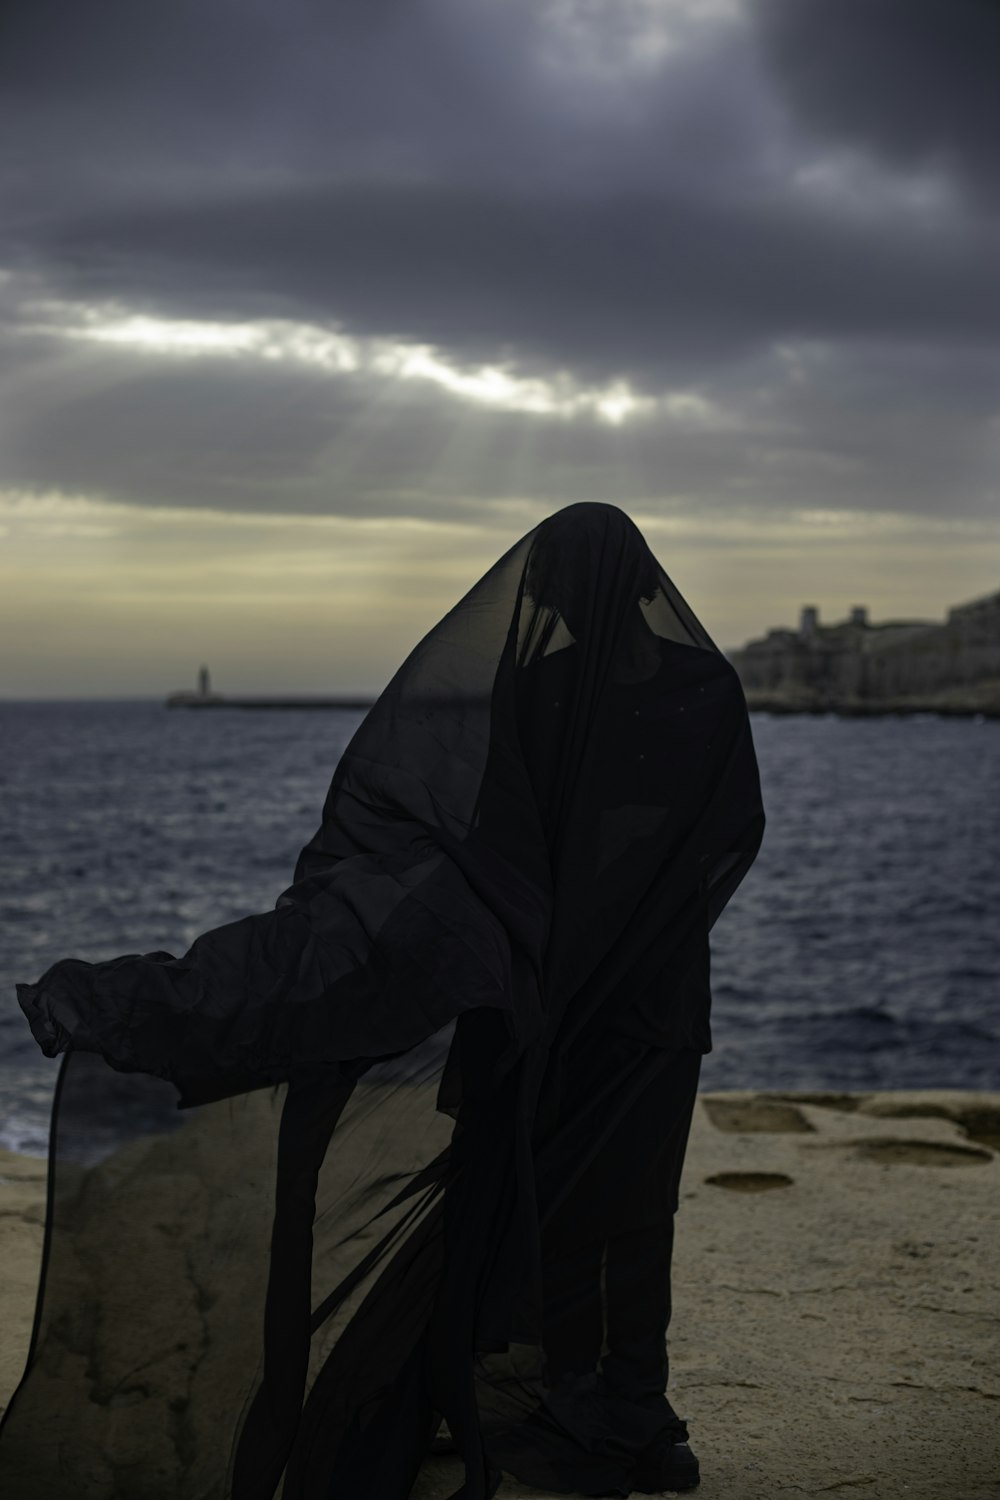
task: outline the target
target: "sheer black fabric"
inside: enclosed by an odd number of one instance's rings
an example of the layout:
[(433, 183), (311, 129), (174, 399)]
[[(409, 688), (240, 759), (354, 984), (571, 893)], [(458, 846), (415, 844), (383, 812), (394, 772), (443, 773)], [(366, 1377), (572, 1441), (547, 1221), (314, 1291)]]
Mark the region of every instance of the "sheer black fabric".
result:
[(585, 503), (550, 516), (504, 555), (413, 651), (362, 723), (336, 768), (320, 825), (274, 909), (204, 934), (182, 958), (156, 952), (94, 965), (64, 959), (17, 996), (44, 1053), (64, 1053), (53, 1115), (45, 1261), (28, 1368), (0, 1429), (0, 1487), (19, 1498), (225, 1500), (406, 1500), (443, 1416), (461, 1458), (463, 1500), (491, 1495), (502, 1470), (547, 1490), (629, 1494), (641, 1451), (660, 1434), (685, 1435), (664, 1394), (673, 1210), (701, 1055), (710, 1048), (709, 931), (757, 853), (764, 821), (748, 716), (738, 680), (624, 512)]

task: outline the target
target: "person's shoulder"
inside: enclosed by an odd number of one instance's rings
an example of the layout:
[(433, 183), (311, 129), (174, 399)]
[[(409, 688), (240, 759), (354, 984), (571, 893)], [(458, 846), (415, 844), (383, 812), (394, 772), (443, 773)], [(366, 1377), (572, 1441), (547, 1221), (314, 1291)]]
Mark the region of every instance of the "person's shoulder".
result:
[(660, 673), (681, 673), (700, 679), (727, 680), (738, 686), (739, 678), (735, 668), (725, 655), (717, 649), (658, 636), (661, 661)]

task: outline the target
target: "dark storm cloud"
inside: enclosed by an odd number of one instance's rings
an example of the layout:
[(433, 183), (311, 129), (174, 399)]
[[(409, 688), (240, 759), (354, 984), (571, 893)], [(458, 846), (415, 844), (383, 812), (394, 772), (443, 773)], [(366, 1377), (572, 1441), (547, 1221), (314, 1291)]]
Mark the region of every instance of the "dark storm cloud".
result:
[(103, 217), (62, 226), (34, 249), (68, 294), (87, 299), (115, 293), (167, 312), (333, 319), (350, 331), (440, 343), (463, 359), (488, 361), (503, 351), (522, 361), (568, 367), (591, 379), (625, 375), (651, 388), (778, 339), (875, 337), (978, 343), (1000, 335), (1000, 233), (966, 241), (941, 225), (914, 227), (905, 241), (891, 222), (874, 225), (779, 199), (748, 204), (609, 192), (599, 201), (518, 196), (459, 187), (380, 186), (278, 194)]
[[(41, 207), (26, 200), (7, 244), (8, 262), (44, 268), (63, 295), (130, 299), (178, 315), (332, 318), (352, 330), (438, 342), (460, 359), (568, 365), (585, 378), (625, 374), (640, 382), (702, 375), (705, 366), (781, 338), (867, 335), (977, 342), (998, 332), (997, 237), (930, 219), (850, 217), (839, 203), (818, 206), (764, 169), (766, 111), (747, 50), (724, 29), (715, 44), (667, 61), (653, 81), (635, 85), (638, 111), (572, 119), (555, 76), (541, 81), (530, 57), (531, 11), (522, 6), (382, 5), (295, 9), (293, 25), (274, 7), (207, 6), (205, 27), (187, 4), (154, 11), (151, 29), (134, 6), (104, 1), (82, 26), (80, 7), (21, 7), (22, 35), (11, 40), (13, 98), (45, 99), (73, 155), (85, 155), (84, 173), (108, 173), (82, 200), (71, 182), (62, 208), (50, 192)], [(766, 7), (764, 33), (781, 60), (801, 32), (780, 7)], [(41, 129), (47, 171), (71, 177), (49, 130)], [(201, 129), (208, 139), (208, 166), (185, 158)], [(127, 166), (146, 153), (151, 169), (143, 179)], [(39, 39), (62, 35), (53, 64)], [(795, 6), (825, 24), (827, 6)], [(248, 184), (246, 158), (261, 153)], [(290, 150), (295, 173), (277, 167)]]
[[(439, 512), (478, 495), (605, 499), (629, 483), (648, 495), (731, 495), (779, 505), (832, 503), (931, 511), (943, 501), (977, 515), (986, 505), (981, 456), (998, 389), (1000, 227), (984, 198), (997, 166), (996, 91), (984, 91), (995, 10), (977, 5), (904, 0), (760, 0), (728, 19), (707, 5), (666, 6), (671, 44), (658, 53), (637, 5), (549, 6), (538, 0), (351, 0), (182, 0), (145, 6), (129, 0), (10, 0), (0, 13), (0, 174), (6, 202), (0, 257), (30, 289), (8, 325), (10, 380), (1, 482), (87, 489), (153, 503)], [(504, 361), (526, 375), (567, 369), (580, 381), (626, 377), (639, 390), (698, 389), (731, 415), (708, 429), (658, 416), (615, 432), (588, 418), (567, 422), (475, 408), (419, 383), (258, 368), (233, 360), (167, 366), (149, 354), (36, 339), (30, 297), (73, 299), (190, 319), (286, 318), (433, 344), (456, 365)], [(847, 146), (873, 169), (871, 179), (822, 178)], [(912, 175), (935, 170), (939, 196), (911, 196)], [(808, 345), (797, 365), (780, 350)]]
[[(571, 28), (553, 29), (544, 4), (418, 0), (337, 6), (215, 3), (144, 7), (108, 0), (83, 8), (21, 1), (0, 33), (0, 122), (19, 149), (1, 161), (9, 204), (3, 250), (8, 263), (43, 271), (61, 295), (130, 298), (172, 313), (243, 317), (268, 312), (306, 318), (335, 318), (353, 329), (429, 339), (463, 358), (516, 358), (624, 370), (756, 338), (761, 317), (746, 303), (758, 296), (765, 316), (774, 297), (775, 232), (750, 206), (745, 255), (729, 248), (745, 222), (723, 186), (738, 177), (743, 193), (757, 181), (752, 117), (761, 95), (731, 26), (698, 43), (701, 29), (679, 12), (671, 28), (692, 43), (624, 83), (599, 71), (626, 33), (627, 8), (591, 40), (593, 76)], [(788, 225), (790, 253), (809, 257), (808, 226)], [(721, 279), (731, 292), (711, 317), (703, 292)], [(649, 310), (672, 318), (669, 330), (650, 325)]]
[(18, 174), (30, 164), (45, 195), (58, 183), (73, 204), (151, 189), (168, 197), (200, 181), (221, 189), (248, 178), (265, 193), (274, 182), (379, 178), (429, 181), (482, 174), (522, 181), (550, 171), (577, 176), (600, 170), (607, 131), (587, 126), (539, 62), (538, 38), (546, 6), (527, 0), (353, 0), (319, 4), (304, 0), (180, 0), (140, 7), (127, 0), (95, 0), (83, 7), (62, 0), (14, 0), (0, 14), (0, 106), (21, 137), (14, 172), (20, 208), (29, 221), (59, 208)]
[(1000, 7), (995, 0), (752, 0), (762, 47), (781, 93), (802, 123), (824, 139), (835, 139), (873, 153), (902, 170), (933, 169), (957, 176), (966, 186), (997, 201), (1000, 189)]

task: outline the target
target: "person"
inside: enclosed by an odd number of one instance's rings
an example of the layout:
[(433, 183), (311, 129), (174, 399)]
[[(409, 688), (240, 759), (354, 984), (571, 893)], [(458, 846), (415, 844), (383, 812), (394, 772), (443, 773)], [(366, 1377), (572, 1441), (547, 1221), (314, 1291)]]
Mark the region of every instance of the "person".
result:
[(133, 1496), (197, 1500), (325, 1500), (342, 1495), (405, 1500), (444, 1430), (465, 1471), (454, 1500), (486, 1500), (506, 1473), (544, 1490), (598, 1495), (696, 1485), (699, 1468), (666, 1392), (673, 1217), (701, 1059), (710, 1046), (710, 930), (755, 858), (765, 823), (748, 714), (739, 681), (626, 514), (611, 504), (577, 503), (549, 516), (513, 546), (415, 648), (362, 722), (337, 765), (319, 825), (274, 909), (203, 934), (180, 959), (159, 951), (94, 965), (65, 958), (17, 995), (41, 1050), (62, 1057), (53, 1111), (43, 1272), (26, 1370), (0, 1428), (0, 1487), (20, 1500)]

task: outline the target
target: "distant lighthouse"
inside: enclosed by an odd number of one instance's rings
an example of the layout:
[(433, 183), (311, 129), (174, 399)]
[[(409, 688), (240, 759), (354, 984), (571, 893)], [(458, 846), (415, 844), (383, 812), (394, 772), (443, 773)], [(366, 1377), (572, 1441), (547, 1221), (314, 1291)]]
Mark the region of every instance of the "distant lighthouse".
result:
[(170, 693), (166, 701), (168, 708), (180, 707), (201, 708), (219, 706), (226, 701), (223, 696), (213, 690), (208, 666), (203, 664), (198, 671), (196, 689), (185, 689)]

